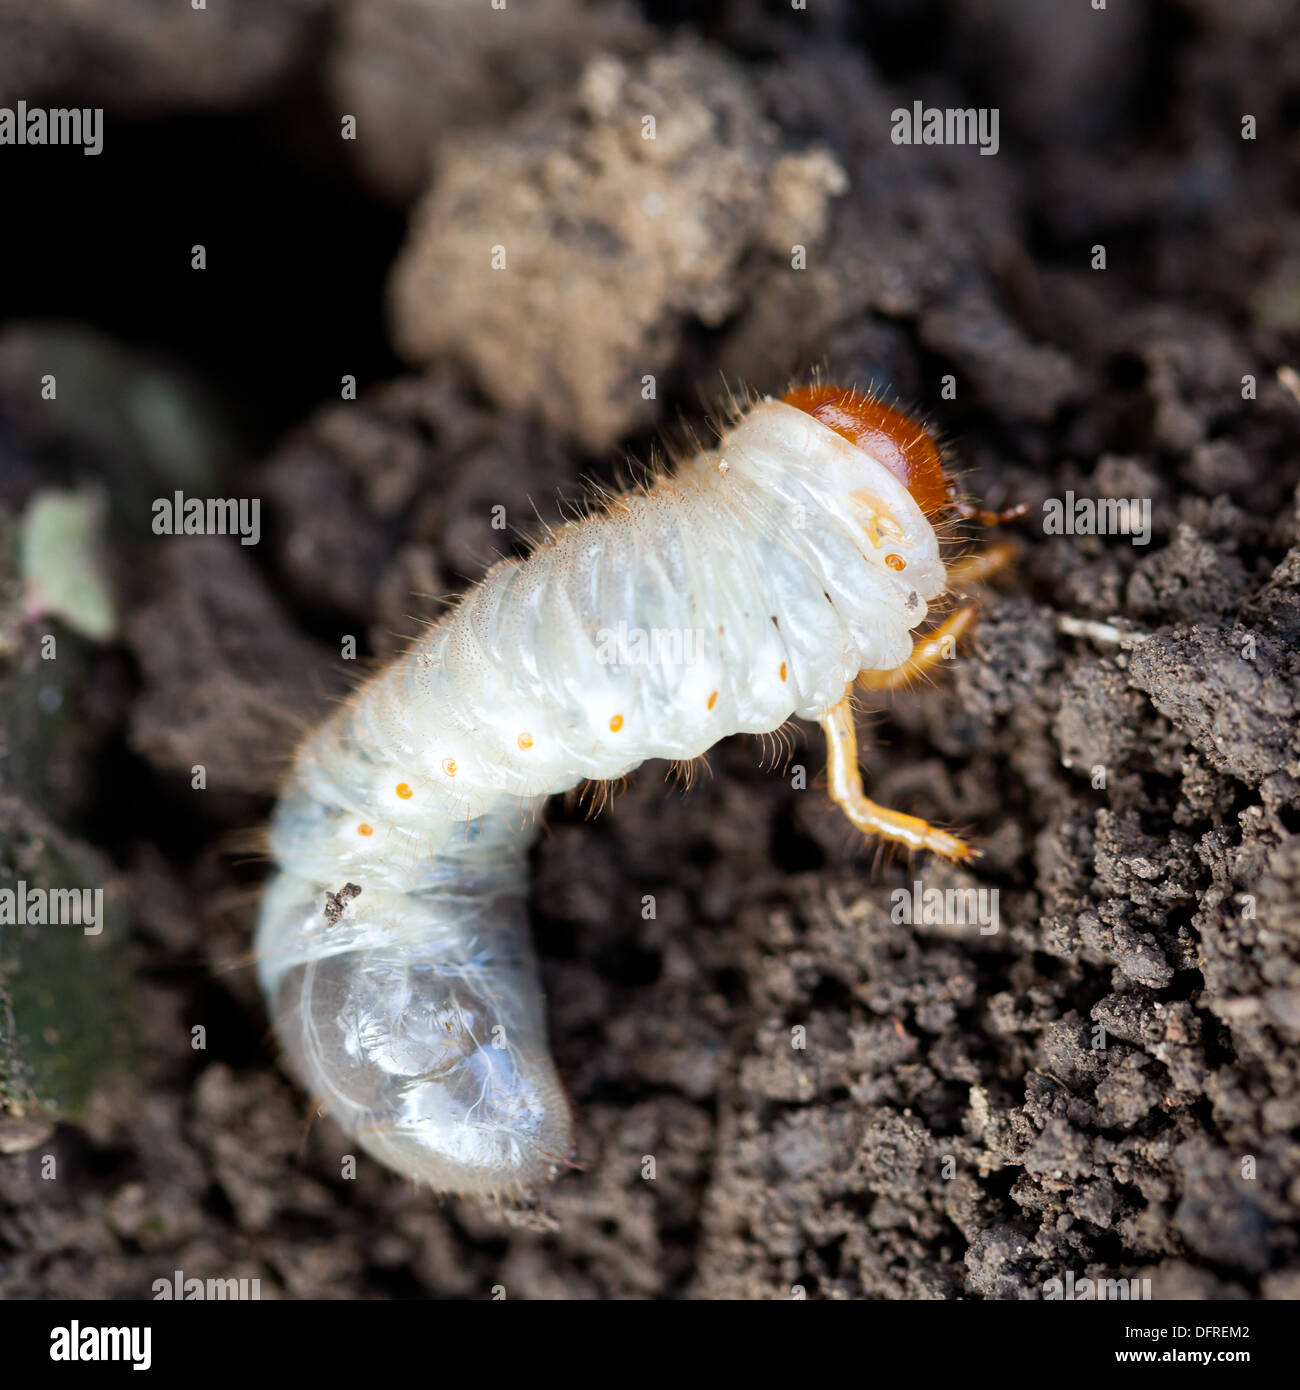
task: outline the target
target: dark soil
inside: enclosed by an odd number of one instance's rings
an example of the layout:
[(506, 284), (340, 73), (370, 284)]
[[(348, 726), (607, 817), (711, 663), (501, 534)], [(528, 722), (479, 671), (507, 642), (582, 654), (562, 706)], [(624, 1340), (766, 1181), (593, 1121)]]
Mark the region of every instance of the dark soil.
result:
[[(16, 279), (0, 341), (0, 511), (7, 531), (40, 487), (97, 481), (109, 496), (108, 564), (124, 613), (118, 641), (94, 644), (47, 620), (11, 620), (0, 659), (1, 872), (42, 825), (94, 852), (121, 911), (115, 953), (133, 975), (131, 1080), (104, 1079), (81, 1116), (0, 1163), (0, 1297), (147, 1297), (157, 1277), (259, 1277), (263, 1296), (595, 1298), (1042, 1298), (1049, 1279), (1149, 1277), (1156, 1297), (1300, 1298), (1300, 381), (1290, 373), (1300, 333), (1300, 29), (1286, 0), (1049, 6), (1030, 0), (825, 5), (620, 6), (552, 0), (517, 45), (437, 19), (438, 0), (244, 0), (172, 34), (155, 0), (103, 8), (53, 0), (0, 23), (0, 103), (104, 105), (105, 153), (0, 149), (11, 196), (0, 251)], [(526, 1203), (494, 1207), (419, 1191), (368, 1160), (340, 1179), (345, 1140), (281, 1071), (247, 959), (262, 865), (248, 849), (293, 742), (357, 676), (342, 640), (381, 660), (542, 518), (688, 422), (701, 429), (725, 381), (773, 391), (811, 371), (890, 386), (940, 426), (966, 486), (986, 505), (1032, 504), (963, 657), (925, 686), (881, 700), (864, 753), (873, 798), (966, 831), (986, 852), (971, 871), (879, 854), (858, 842), (824, 797), (816, 730), (797, 727), (790, 753), (729, 739), (688, 791), (648, 765), (598, 818), (556, 803), (536, 849), (533, 909), (556, 1055), (578, 1115), (581, 1166)], [(150, 506), (173, 492), (261, 499), (262, 541), (152, 535)], [(1000, 109), (1000, 151), (891, 144), (891, 112), (913, 104)], [(1000, 890), (1000, 931), (898, 925), (890, 893), (923, 882)], [(1045, 533), (1044, 501), (1149, 498), (1151, 540)], [(28, 757), (41, 632), (60, 632), (60, 714)], [(485, 281), (495, 225), (519, 226), (522, 275)], [(642, 109), (662, 112), (654, 157), (619, 135)], [(164, 417), (137, 408), (148, 386), (169, 403)], [(59, 362), (58, 406), (36, 385)], [(355, 146), (337, 139), (346, 112), (363, 130)], [(649, 189), (660, 218), (628, 221)]]

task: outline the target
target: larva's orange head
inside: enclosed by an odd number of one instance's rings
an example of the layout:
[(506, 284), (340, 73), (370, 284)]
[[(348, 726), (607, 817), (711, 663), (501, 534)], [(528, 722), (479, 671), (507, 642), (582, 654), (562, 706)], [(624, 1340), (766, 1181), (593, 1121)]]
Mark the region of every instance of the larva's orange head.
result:
[(944, 472), (935, 441), (920, 423), (902, 411), (868, 395), (827, 383), (801, 387), (781, 397), (783, 402), (809, 414), (875, 458), (903, 483), (926, 517), (937, 515), (953, 498), (953, 489)]

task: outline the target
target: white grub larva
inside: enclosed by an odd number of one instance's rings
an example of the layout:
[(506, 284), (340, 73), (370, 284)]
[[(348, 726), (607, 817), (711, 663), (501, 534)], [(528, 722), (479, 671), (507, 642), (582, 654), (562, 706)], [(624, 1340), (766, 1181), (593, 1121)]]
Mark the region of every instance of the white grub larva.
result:
[[(858, 828), (908, 846), (963, 860), (973, 852), (953, 835), (869, 802), (862, 792), (850, 698), (855, 680), (882, 689), (927, 667), (973, 615), (967, 607), (915, 645), (913, 631), (949, 585), (935, 523), (944, 511), (995, 519), (958, 506), (930, 435), (909, 416), (873, 398), (823, 384), (750, 405), (718, 443), (653, 483), (559, 529), (525, 559), (501, 561), (402, 657), (362, 687), (301, 746), (271, 826), (275, 872), (263, 900), (256, 944), (261, 983), (287, 1060), (307, 1089), (360, 1145), (388, 1166), (441, 1192), (511, 1194), (543, 1182), (573, 1157), (572, 1116), (547, 1046), (542, 994), (526, 918), (526, 857), (543, 801), (589, 780), (618, 779), (649, 758), (692, 759), (731, 733), (768, 734), (793, 716), (821, 722), (828, 744), (830, 794)], [(606, 640), (611, 633), (676, 634), (685, 638), (643, 651)]]

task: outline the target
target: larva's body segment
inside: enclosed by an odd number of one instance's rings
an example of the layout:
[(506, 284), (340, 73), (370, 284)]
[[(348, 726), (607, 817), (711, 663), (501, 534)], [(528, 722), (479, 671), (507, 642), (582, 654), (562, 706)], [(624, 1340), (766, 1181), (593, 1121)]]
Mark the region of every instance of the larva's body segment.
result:
[[(936, 535), (899, 464), (888, 466), (801, 406), (768, 399), (753, 407), (721, 440), (644, 493), (625, 495), (604, 512), (565, 526), (523, 559), (502, 562), (403, 657), (370, 682), (303, 744), (272, 824), (272, 850), (279, 869), (263, 904), (257, 942), (261, 980), (292, 1068), (364, 1147), (391, 1166), (442, 1191), (493, 1193), (540, 1183), (571, 1155), (571, 1117), (546, 1046), (541, 993), (525, 922), (525, 857), (541, 802), (586, 780), (617, 778), (649, 758), (690, 759), (731, 733), (769, 733), (793, 715), (814, 720), (838, 704), (859, 671), (899, 668), (913, 650), (912, 632), (946, 584)], [(363, 890), (332, 925), (324, 916), (325, 893), (350, 880)]]

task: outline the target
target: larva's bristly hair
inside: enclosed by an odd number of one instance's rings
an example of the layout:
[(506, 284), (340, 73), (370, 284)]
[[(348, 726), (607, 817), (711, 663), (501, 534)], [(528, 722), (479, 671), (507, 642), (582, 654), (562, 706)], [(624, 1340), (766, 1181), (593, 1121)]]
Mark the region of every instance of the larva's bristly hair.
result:
[(665, 777), (675, 785), (683, 794), (688, 793), (705, 775), (712, 776), (712, 769), (706, 754), (691, 758), (669, 760)]
[(728, 381), (725, 373), (720, 373), (719, 384), (710, 392), (704, 394), (701, 403), (705, 412), (705, 421), (713, 436), (712, 442), (721, 441), (738, 422), (763, 399), (763, 393), (747, 383), (736, 384)]
[(259, 864), (267, 862), (271, 855), (269, 830), (264, 822), (257, 825), (232, 828), (221, 835), (217, 843), (220, 854), (239, 863)]
[(579, 809), (586, 820), (593, 821), (613, 806), (616, 798), (627, 790), (630, 780), (627, 775), (611, 779), (589, 778), (565, 794), (566, 809)]
[(791, 721), (787, 721), (776, 729), (755, 736), (759, 739), (759, 768), (769, 771), (787, 768), (797, 746), (797, 734)]

